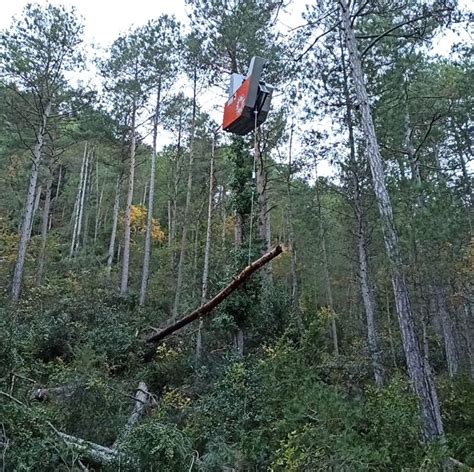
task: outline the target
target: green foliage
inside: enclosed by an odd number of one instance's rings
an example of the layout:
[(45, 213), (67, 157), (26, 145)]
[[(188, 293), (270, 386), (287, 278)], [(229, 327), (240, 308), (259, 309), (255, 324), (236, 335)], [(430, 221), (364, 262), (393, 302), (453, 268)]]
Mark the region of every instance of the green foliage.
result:
[(54, 437), (54, 433), (47, 423), (49, 417), (44, 411), (28, 412), (21, 406), (7, 402), (3, 397), (0, 401), (0, 414), (5, 435), (9, 442), (8, 447), (4, 449), (4, 466), (6, 470), (25, 471), (36, 470), (40, 471), (55, 470), (65, 470), (63, 461), (67, 456), (67, 452), (63, 445), (57, 442)]
[(449, 446), (452, 452), (453, 457), (462, 457), (464, 462), (467, 466), (474, 467), (474, 394), (472, 386), (472, 381), (466, 376), (462, 376), (453, 382), (445, 381), (441, 382), (441, 389), (443, 397), (444, 414), (448, 432), (447, 437)]
[(152, 419), (136, 427), (127, 439), (127, 443), (124, 450), (137, 460), (130, 470), (158, 470), (166, 472), (173, 472), (179, 470), (186, 470), (193, 461), (193, 451), (190, 442), (186, 437), (176, 426), (164, 424)]
[[(278, 1), (189, 0), (192, 30), (184, 39), (177, 19), (164, 15), (118, 37), (98, 63), (104, 87), (87, 93), (70, 86), (68, 73), (82, 67), (82, 25), (73, 8), (30, 4), (0, 37), (0, 448), (0, 470), (79, 471), (79, 457), (90, 470), (197, 471), (220, 472), (224, 469), (289, 471), (442, 470), (450, 456), (474, 468), (474, 400), (468, 353), (472, 336), (472, 289), (473, 242), (471, 237), (472, 47), (462, 41), (445, 60), (426, 53), (430, 40), (452, 17), (451, 2), (356, 2), (350, 4), (362, 14), (354, 22), (360, 51), (377, 39), (364, 55), (363, 65), (394, 213), (417, 329), (425, 335), (442, 405), (446, 443), (422, 444), (418, 406), (408, 384), (390, 275), (366, 157), (367, 150), (352, 84), (344, 81), (338, 11), (333, 1), (312, 2), (291, 41), (283, 45), (276, 26), (287, 6)], [(215, 145), (208, 296), (218, 293), (248, 262), (261, 256), (258, 222), (259, 198), (254, 193), (252, 138), (222, 135), (199, 101), (208, 94), (201, 85), (218, 84), (231, 70), (244, 72), (254, 53), (271, 59), (264, 76), (286, 100), (275, 104), (260, 134), (265, 169), (272, 244), (282, 243), (286, 251), (272, 263), (272, 283), (257, 273), (203, 320), (201, 357), (196, 356), (197, 322), (152, 347), (145, 340), (150, 333), (169, 324), (176, 286), (176, 271), (183, 225), (188, 224), (181, 304), (183, 314), (200, 306), (207, 221), (210, 151)], [(43, 108), (52, 99), (52, 114), (46, 125), (21, 300), (13, 306), (7, 298), (18, 242), (32, 151)], [(387, 376), (383, 389), (374, 386), (357, 254), (357, 234), (364, 231), (369, 275), (373, 286), (375, 323)], [(153, 216), (158, 244), (153, 245), (146, 307), (138, 307), (149, 190), (152, 124), (158, 123), (158, 149)], [(123, 219), (132, 126), (137, 145), (132, 214), (132, 235), (128, 298), (117, 296), (123, 260)], [(126, 459), (119, 465), (100, 465), (63, 443), (56, 430), (111, 448), (118, 441)], [(441, 286), (456, 339), (462, 375), (447, 379), (443, 335), (434, 289)], [(79, 252), (68, 257), (85, 142), (94, 155), (87, 179)], [(184, 76), (197, 81), (198, 98), (193, 149), (193, 182), (188, 220), (184, 222), (193, 104), (184, 86), (172, 94)], [(136, 404), (137, 383), (145, 382), (152, 398), (144, 416), (127, 436), (124, 431)], [(66, 387), (67, 396), (38, 401), (33, 394), (38, 387)], [(108, 263), (116, 195), (119, 203), (118, 232), (109, 270)], [(329, 326), (335, 312), (341, 355), (333, 356)], [(244, 330), (244, 357), (235, 350), (235, 333)], [(46, 184), (52, 176), (51, 208), (45, 213)], [(324, 177), (325, 163), (332, 163), (335, 179)], [(327, 268), (334, 306), (328, 309)], [(354, 142), (347, 143), (349, 116), (352, 120)], [(254, 216), (252, 244), (249, 251), (250, 217)], [(242, 243), (236, 239), (235, 228), (241, 223)], [(48, 222), (45, 241), (42, 234), (43, 222)], [(383, 37), (379, 34), (407, 21)], [(349, 160), (352, 143), (356, 162)], [(327, 264), (321, 247), (324, 236)]]

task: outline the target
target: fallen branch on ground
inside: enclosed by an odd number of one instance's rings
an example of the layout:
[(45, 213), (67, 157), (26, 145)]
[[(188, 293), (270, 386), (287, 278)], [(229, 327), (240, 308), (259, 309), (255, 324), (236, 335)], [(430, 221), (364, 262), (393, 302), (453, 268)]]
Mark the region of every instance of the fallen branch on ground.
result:
[(111, 464), (119, 458), (120, 454), (118, 450), (102, 446), (98, 444), (72, 436), (56, 430), (56, 434), (70, 447), (83, 457), (93, 462), (101, 464)]
[(157, 333), (152, 335), (145, 340), (149, 343), (156, 343), (195, 320), (209, 313), (230, 295), (234, 291), (247, 280), (250, 276), (277, 256), (282, 253), (282, 248), (280, 244), (271, 251), (267, 253), (252, 263), (244, 269), (223, 289), (219, 293), (206, 303), (188, 315)]
[[(148, 409), (156, 406), (157, 402), (153, 395), (148, 391), (147, 385), (140, 381), (134, 397), (135, 404), (122, 433), (111, 447), (108, 447), (67, 434), (57, 430), (48, 420), (46, 423), (65, 444), (76, 452), (79, 456), (92, 462), (104, 465), (108, 465), (119, 459), (126, 462), (130, 460), (120, 451), (120, 446), (131, 432), (141, 420), (148, 410)], [(64, 386), (47, 389), (36, 389), (32, 392), (32, 396), (39, 400), (51, 397), (53, 393), (58, 396), (69, 394), (74, 389), (69, 386)], [(6, 392), (0, 391), (0, 394), (26, 409), (30, 409), (29, 406)], [(37, 391), (46, 391), (41, 394)]]

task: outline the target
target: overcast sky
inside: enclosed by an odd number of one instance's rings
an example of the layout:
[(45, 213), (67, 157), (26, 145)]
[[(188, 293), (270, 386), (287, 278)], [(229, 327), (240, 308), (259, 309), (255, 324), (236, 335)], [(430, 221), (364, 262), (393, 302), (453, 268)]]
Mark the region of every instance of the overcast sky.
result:
[[(107, 46), (122, 32), (126, 31), (132, 25), (137, 26), (146, 23), (149, 19), (156, 18), (162, 14), (174, 15), (185, 24), (187, 18), (185, 0), (62, 0), (50, 2), (46, 0), (35, 0), (39, 4), (58, 3), (70, 6), (75, 6), (80, 15), (84, 16), (86, 28), (85, 32), (87, 41), (97, 43), (102, 46)], [(19, 15), (24, 7), (30, 1), (26, 0), (0, 0), (0, 28), (8, 27), (13, 16)], [(279, 16), (281, 28), (297, 26), (307, 0), (293, 0), (290, 7)]]
[[(101, 47), (107, 47), (116, 39), (119, 34), (126, 31), (132, 26), (138, 26), (146, 23), (149, 19), (156, 18), (163, 14), (175, 15), (180, 22), (187, 23), (187, 10), (185, 6), (185, 0), (56, 0), (51, 2), (47, 0), (35, 0), (39, 4), (58, 3), (76, 7), (79, 14), (84, 18), (86, 42), (95, 44)], [(284, 32), (291, 28), (302, 24), (301, 16), (306, 4), (316, 0), (293, 0), (287, 8), (279, 13), (278, 26)], [(0, 29), (8, 28), (11, 23), (13, 16), (19, 16), (26, 4), (33, 0), (0, 0)], [(220, 120), (220, 110), (223, 105), (222, 101), (226, 97), (218, 96), (214, 93), (208, 93), (203, 96), (201, 105), (206, 111), (210, 112), (214, 119)], [(444, 55), (448, 55), (452, 42), (457, 38), (453, 32), (437, 40), (436, 52)], [(319, 170), (320, 175), (332, 174), (333, 170), (325, 162)], [(474, 0), (460, 0), (459, 3), (463, 8), (474, 9)], [(464, 38), (472, 41), (472, 37), (465, 31), (458, 31)]]

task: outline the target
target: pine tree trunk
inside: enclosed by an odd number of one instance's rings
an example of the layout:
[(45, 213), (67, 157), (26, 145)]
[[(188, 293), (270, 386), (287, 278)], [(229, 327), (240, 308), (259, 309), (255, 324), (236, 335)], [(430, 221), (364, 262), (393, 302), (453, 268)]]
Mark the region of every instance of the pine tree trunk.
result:
[(235, 217), (234, 238), (234, 244), (236, 248), (240, 248), (242, 246), (243, 240), (243, 219), (242, 215), (238, 212), (236, 212)]
[(85, 185), (85, 194), (83, 212), (83, 225), (84, 227), (82, 235), (82, 246), (84, 250), (87, 245), (88, 241), (89, 229), (90, 203), (91, 197), (92, 179), (93, 169), (94, 151), (95, 150), (91, 149), (90, 156), (88, 164), (88, 174)]
[(35, 194), (35, 198), (33, 207), (33, 211), (32, 215), (28, 235), (29, 240), (31, 237), (32, 231), (34, 224), (35, 220), (35, 216), (38, 210), (41, 196), (42, 192), (42, 186), (41, 184), (37, 186)]
[(148, 184), (147, 182), (146, 182), (144, 187), (143, 196), (141, 203), (142, 206), (144, 206), (147, 200)]
[(365, 236), (365, 232), (361, 221), (359, 221), (359, 230), (357, 236), (358, 250), (359, 274), (363, 301), (366, 315), (368, 347), (371, 358), (376, 385), (380, 387), (383, 386), (385, 374), (383, 365), (382, 356), (379, 345), (375, 322), (375, 306), (372, 286), (369, 278)]
[(107, 263), (107, 273), (110, 274), (114, 256), (117, 230), (118, 222), (119, 211), (120, 201), (120, 175), (117, 178), (114, 203), (112, 219), (112, 228), (109, 245)]
[(350, 155), (349, 153), (350, 164), (352, 168), (352, 174), (350, 178), (352, 189), (354, 204), (354, 212), (356, 217), (358, 229), (357, 234), (357, 240), (359, 271), (359, 278), (366, 317), (368, 350), (371, 358), (375, 382), (377, 386), (381, 387), (384, 383), (385, 373), (383, 365), (383, 358), (379, 343), (375, 320), (375, 307), (373, 286), (370, 279), (369, 273), (367, 253), (366, 230), (364, 222), (364, 217), (362, 197), (357, 172), (357, 161), (353, 119), (352, 102), (349, 90), (347, 70), (342, 40), (340, 36), (341, 50), (341, 58), (343, 77), (343, 86), (346, 109), (346, 122), (348, 129), (349, 145)]
[(104, 190), (105, 184), (104, 182), (101, 191), (100, 189), (100, 194), (98, 195), (96, 207), (96, 213), (94, 231), (94, 243), (96, 243), (99, 232), (99, 229), (101, 225), (102, 219), (102, 205)]
[(462, 320), (463, 334), (465, 341), (469, 366), (470, 378), (474, 380), (474, 345), (472, 333), (473, 333), (472, 325), (473, 323), (472, 317), (472, 313), (470, 307), (469, 301), (465, 301), (462, 308)]
[(183, 276), (187, 242), (187, 234), (189, 226), (189, 214), (191, 202), (193, 179), (194, 149), (195, 131), (197, 104), (197, 69), (194, 70), (193, 85), (193, 104), (191, 128), (190, 145), (188, 167), (188, 173), (186, 199), (184, 211), (184, 218), (181, 239), (180, 252), (177, 270), (177, 278), (175, 296), (172, 312), (172, 319), (175, 320), (178, 314), (182, 288)]
[(214, 171), (215, 149), (215, 136), (214, 134), (212, 145), (209, 170), (208, 204), (207, 221), (206, 235), (203, 270), (202, 280), (201, 301), (202, 304), (207, 301), (208, 291), (209, 264), (211, 244), (212, 228), (212, 218), (214, 183)]
[(72, 224), (73, 222), (73, 229), (69, 257), (73, 257), (75, 252), (80, 210), (81, 204), (82, 195), (83, 187), (84, 183), (83, 183), (86, 165), (88, 146), (87, 141), (85, 144), (83, 158), (81, 166), (79, 182), (75, 202), (73, 213)]
[(367, 144), (369, 161), (375, 193), (383, 229), (386, 250), (390, 265), (393, 289), (408, 371), (415, 392), (419, 399), (421, 410), (424, 437), (428, 441), (433, 441), (444, 435), (443, 425), (438, 398), (431, 370), (423, 356), (416, 332), (414, 319), (411, 307), (408, 289), (403, 268), (398, 239), (394, 224), (392, 207), (386, 185), (381, 156), (376, 135), (359, 54), (348, 8), (347, 0), (339, 0), (346, 43), (348, 49), (354, 84), (362, 117), (363, 128)]
[(226, 192), (225, 187), (223, 184), (222, 190), (219, 201), (219, 205), (221, 212), (222, 217), (221, 240), (221, 249), (224, 250), (226, 246), (226, 237), (227, 227), (226, 229), (227, 221), (227, 213), (225, 197)]
[(52, 172), (50, 172), (47, 181), (45, 193), (45, 199), (43, 209), (42, 221), (41, 240), (41, 246), (38, 265), (37, 280), (37, 285), (40, 285), (42, 281), (44, 273), (46, 258), (46, 249), (47, 235), (49, 227), (50, 216), (51, 200), (51, 193), (53, 178)]
[(123, 297), (127, 295), (128, 291), (129, 266), (131, 237), (131, 217), (134, 187), (135, 160), (136, 144), (136, 102), (135, 98), (132, 106), (131, 127), (131, 140), (129, 166), (128, 181), (128, 186), (124, 224), (123, 252), (122, 259), (122, 271), (120, 291), (120, 295)]
[[(266, 172), (264, 156), (260, 149), (261, 132), (258, 127), (255, 131), (256, 135), (254, 148), (256, 164), (256, 188), (258, 199), (258, 221), (259, 233), (261, 244), (261, 254), (267, 253), (271, 248), (271, 236), (270, 215), (268, 205), (267, 172)], [(262, 270), (262, 279), (264, 291), (268, 293), (273, 284), (271, 262)]]
[(75, 246), (73, 251), (73, 255), (78, 251), (80, 244), (80, 238), (82, 230), (82, 226), (85, 212), (85, 206), (89, 174), (89, 158), (90, 152), (88, 151), (85, 157), (85, 165), (84, 170), (83, 183), (81, 191), (81, 197), (79, 202), (78, 215), (77, 232), (76, 230)]
[(39, 169), (42, 157), (42, 152), (47, 123), (51, 110), (51, 104), (49, 101), (45, 106), (41, 125), (36, 136), (36, 142), (32, 154), (33, 160), (28, 187), (23, 218), (20, 230), (20, 236), (15, 267), (12, 280), (11, 293), (12, 302), (18, 301), (21, 292), (26, 254), (30, 236), (30, 232), (33, 215), (35, 193), (38, 179)]
[(172, 195), (171, 200), (168, 205), (168, 215), (169, 237), (168, 244), (170, 251), (170, 257), (171, 267), (174, 267), (175, 258), (177, 223), (177, 210), (178, 188), (180, 177), (181, 140), (182, 134), (182, 127), (181, 116), (180, 118), (178, 128), (177, 147), (172, 179), (169, 180), (173, 183), (172, 192), (169, 193)]
[(144, 258), (142, 272), (142, 277), (139, 304), (140, 306), (144, 306), (146, 298), (149, 277), (151, 253), (153, 217), (154, 195), (156, 172), (157, 144), (157, 138), (161, 98), (161, 77), (158, 81), (158, 86), (153, 125), (153, 145), (151, 157), (151, 164), (148, 197), (147, 224), (145, 237)]
[(96, 159), (96, 210), (94, 230), (94, 243), (96, 243), (98, 235), (100, 224), (101, 218), (102, 204), (105, 182), (103, 183), (102, 188), (99, 193), (99, 168), (98, 159)]
[[(207, 300), (208, 294), (209, 263), (211, 246), (212, 226), (213, 193), (214, 189), (214, 170), (215, 148), (215, 144), (216, 134), (213, 135), (209, 172), (208, 208), (207, 217), (207, 223), (204, 257), (201, 292), (201, 304), (204, 304)], [(202, 353), (202, 330), (203, 322), (200, 318), (198, 329), (196, 344), (196, 358), (200, 360)]]
[(434, 297), (436, 301), (437, 309), (441, 325), (443, 335), (445, 351), (448, 373), (451, 378), (456, 376), (459, 373), (460, 365), (457, 339), (455, 326), (451, 315), (449, 311), (446, 296), (446, 291), (440, 282), (434, 285)]
[(300, 332), (303, 332), (304, 328), (303, 320), (298, 305), (298, 289), (297, 266), (297, 257), (295, 240), (294, 235), (291, 191), (292, 169), (293, 135), (294, 131), (294, 117), (291, 124), (289, 139), (288, 165), (287, 184), (287, 201), (285, 214), (286, 218), (286, 224), (288, 235), (288, 246), (291, 257), (290, 265), (291, 285), (291, 298), (294, 312)]
[(58, 176), (58, 180), (55, 195), (54, 200), (57, 201), (60, 192), (60, 188), (62, 181), (62, 174), (63, 170), (62, 169), (62, 165), (59, 165)]
[(323, 223), (320, 198), (319, 184), (317, 181), (316, 186), (316, 197), (318, 209), (319, 228), (320, 232), (322, 254), (323, 258), (323, 266), (325, 279), (327, 303), (331, 316), (331, 335), (333, 343), (334, 355), (339, 356), (339, 345), (333, 298), (329, 269), (329, 264), (326, 246), (325, 229)]

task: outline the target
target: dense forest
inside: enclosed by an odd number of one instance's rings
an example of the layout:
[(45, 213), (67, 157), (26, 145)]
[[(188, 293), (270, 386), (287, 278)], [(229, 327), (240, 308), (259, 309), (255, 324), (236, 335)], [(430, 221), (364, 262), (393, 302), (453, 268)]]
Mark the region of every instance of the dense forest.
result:
[[(186, 0), (187, 23), (166, 14), (130, 29), (102, 50), (85, 42), (81, 11), (57, 4), (29, 4), (0, 35), (0, 463), (3, 471), (247, 471), (468, 470), (474, 467), (474, 240), (472, 235), (473, 105), (474, 71), (468, 29), (472, 15), (453, 0), (309, 0), (297, 27), (283, 30), (279, 18), (292, 10), (291, 0)], [(223, 132), (220, 124), (230, 73), (245, 73), (253, 55), (267, 58), (263, 79), (274, 87), (272, 106), (266, 122), (243, 137)]]

